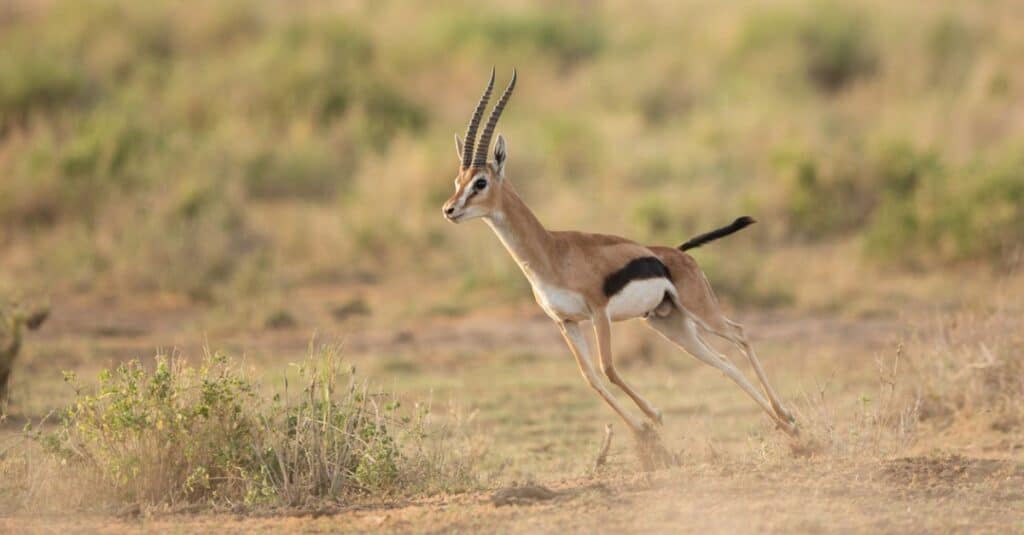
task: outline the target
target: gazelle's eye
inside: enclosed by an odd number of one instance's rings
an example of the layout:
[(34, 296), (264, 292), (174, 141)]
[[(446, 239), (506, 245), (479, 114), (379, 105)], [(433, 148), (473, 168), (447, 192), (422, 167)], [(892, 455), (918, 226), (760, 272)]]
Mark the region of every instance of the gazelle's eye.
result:
[(474, 182), (473, 187), (476, 190), (483, 190), (487, 185), (487, 181), (483, 178), (479, 178)]

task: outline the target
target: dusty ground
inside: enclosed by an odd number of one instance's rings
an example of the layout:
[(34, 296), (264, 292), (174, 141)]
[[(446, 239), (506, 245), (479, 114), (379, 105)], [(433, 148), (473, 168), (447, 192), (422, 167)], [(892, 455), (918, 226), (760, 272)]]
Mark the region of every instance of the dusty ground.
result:
[[(15, 384), (8, 435), (68, 398), (57, 371), (72, 368), (84, 376), (125, 357), (149, 358), (158, 347), (196, 356), (204, 346), (244, 354), (256, 372), (274, 381), (277, 371), (303, 355), (312, 339), (341, 341), (358, 372), (414, 401), (430, 401), (438, 421), (458, 424), (467, 444), (479, 450), (480, 490), (414, 499), (385, 499), (353, 506), (269, 514), (138, 514), (129, 510), (118, 516), (10, 516), (0, 519), (3, 531), (190, 532), (213, 528), (219, 532), (483, 532), (835, 532), (1024, 532), (1024, 440), (1019, 427), (997, 428), (981, 420), (945, 422), (941, 427), (921, 424), (907, 437), (890, 436), (868, 422), (886, 400), (879, 385), (877, 360), (891, 361), (901, 343), (914, 350), (912, 331), (939, 321), (944, 310), (924, 305), (899, 307), (867, 316), (787, 311), (736, 312), (732, 316), (745, 323), (776, 386), (792, 404), (812, 436), (829, 427), (836, 439), (830, 447), (793, 445), (772, 428), (757, 407), (719, 373), (674, 350), (640, 325), (620, 324), (616, 341), (623, 374), (665, 412), (664, 441), (681, 456), (681, 467), (641, 475), (624, 429), (581, 379), (553, 326), (528, 305), (514, 305), (462, 315), (407, 318), (375, 314), (375, 295), (363, 295), (370, 304), (370, 315), (336, 313), (350, 296), (343, 288), (314, 288), (295, 293), (295, 324), (275, 329), (224, 327), (232, 322), (177, 300), (126, 301), (85, 296), (56, 297), (53, 320), (28, 345)], [(498, 507), (491, 500), (497, 489), (529, 483), (544, 485), (555, 492), (551, 498)], [(608, 464), (595, 472), (591, 467), (607, 422), (617, 426)], [(912, 377), (896, 376), (900, 387), (913, 391)]]

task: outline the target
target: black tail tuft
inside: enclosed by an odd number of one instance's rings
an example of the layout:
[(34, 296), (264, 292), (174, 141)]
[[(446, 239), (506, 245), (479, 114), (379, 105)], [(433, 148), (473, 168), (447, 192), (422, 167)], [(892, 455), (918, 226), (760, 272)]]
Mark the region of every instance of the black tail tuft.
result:
[(732, 234), (756, 222), (757, 221), (748, 216), (743, 216), (738, 218), (729, 225), (697, 236), (679, 246), (679, 249), (683, 251), (697, 247)]

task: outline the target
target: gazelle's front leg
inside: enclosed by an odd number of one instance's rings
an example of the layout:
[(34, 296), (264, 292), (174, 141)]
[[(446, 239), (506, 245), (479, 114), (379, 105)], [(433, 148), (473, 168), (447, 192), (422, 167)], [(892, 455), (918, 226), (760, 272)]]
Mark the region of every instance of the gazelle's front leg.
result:
[(576, 360), (582, 375), (588, 383), (619, 415), (634, 433), (640, 433), (643, 424), (627, 412), (618, 402), (601, 382), (593, 366), (593, 353), (590, 349), (590, 345), (585, 334), (577, 322), (558, 322), (561, 332)]
[(611, 347), (611, 323), (607, 311), (602, 309), (595, 312), (593, 316), (593, 321), (602, 367), (605, 374), (611, 382), (623, 390), (638, 406), (648, 417), (658, 424), (662, 424), (662, 416), (660, 411), (628, 385), (620, 376), (614, 366)]

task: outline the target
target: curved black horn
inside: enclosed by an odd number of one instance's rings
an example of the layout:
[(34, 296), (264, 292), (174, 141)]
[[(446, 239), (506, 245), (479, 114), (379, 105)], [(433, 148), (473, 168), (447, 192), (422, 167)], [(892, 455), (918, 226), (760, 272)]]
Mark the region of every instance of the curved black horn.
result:
[(509, 84), (490, 115), (479, 142), (476, 147), (473, 163), (474, 166), (482, 166), (486, 165), (490, 142), (495, 128), (504, 108), (508, 101), (515, 86), (517, 76), (514, 68), (512, 77)]
[(489, 100), (495, 79), (495, 70), (493, 66), (488, 84), (474, 112), (466, 132), (466, 138), (464, 141), (462, 158), (461, 163), (462, 169), (468, 168), (474, 145), (477, 130), (484, 111)]

